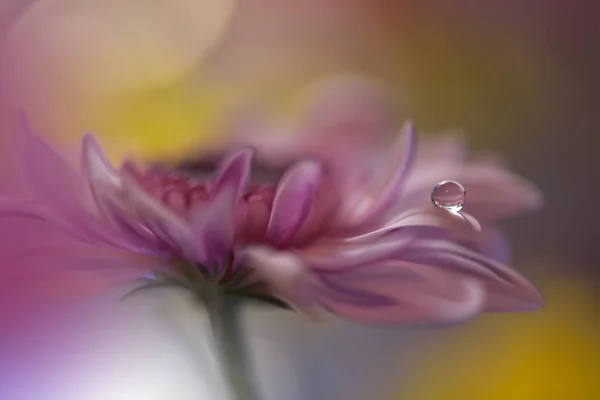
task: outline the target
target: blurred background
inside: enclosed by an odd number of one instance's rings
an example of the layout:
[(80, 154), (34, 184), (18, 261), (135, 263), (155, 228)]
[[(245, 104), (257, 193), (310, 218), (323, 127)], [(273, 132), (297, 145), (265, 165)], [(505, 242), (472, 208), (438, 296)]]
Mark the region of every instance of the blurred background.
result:
[[(294, 112), (295, 99), (304, 86), (330, 74), (355, 74), (384, 81), (396, 92), (402, 116), (413, 118), (422, 132), (432, 134), (450, 127), (463, 128), (475, 149), (493, 150), (506, 156), (515, 170), (540, 186), (548, 199), (542, 212), (505, 223), (513, 245), (514, 265), (539, 285), (547, 301), (545, 310), (532, 314), (489, 315), (463, 326), (436, 331), (395, 333), (332, 330), (291, 332), (276, 327), (262, 336), (280, 332), (256, 357), (265, 372), (282, 357), (291, 359), (317, 347), (322, 358), (306, 358), (302, 361), (309, 370), (331, 358), (351, 357), (363, 367), (349, 372), (366, 379), (363, 386), (371, 391), (358, 399), (464, 400), (475, 399), (546, 400), (555, 399), (583, 400), (600, 399), (600, 309), (600, 259), (597, 249), (599, 216), (592, 204), (600, 196), (597, 125), (600, 102), (600, 62), (597, 4), (591, 1), (528, 0), (488, 1), (464, 0), (307, 0), (300, 2), (272, 0), (127, 0), (74, 0), (36, 1), (5, 0), (0, 4), (1, 66), (0, 85), (3, 109), (24, 108), (36, 128), (57, 141), (71, 143), (87, 130), (98, 134), (115, 160), (129, 154), (149, 158), (171, 158), (204, 141), (216, 140), (224, 122), (235, 107), (251, 101), (268, 105), (275, 115)], [(78, 344), (69, 354), (82, 355), (82, 349), (97, 348), (75, 364), (94, 371), (87, 379), (93, 382), (74, 390), (74, 400), (104, 398), (97, 387), (114, 387), (111, 399), (172, 399), (155, 388), (143, 395), (135, 391), (160, 374), (160, 369), (142, 373), (142, 383), (106, 374), (88, 366), (95, 363), (99, 345), (119, 336), (119, 327), (130, 333), (111, 351), (104, 349), (103, 362), (123, 365), (125, 359), (145, 357), (189, 371), (171, 347), (149, 354), (145, 345), (165, 339), (155, 332), (140, 341), (137, 333), (157, 330), (160, 324), (149, 306), (112, 313), (104, 305), (95, 324), (82, 324), (82, 310), (71, 310)], [(352, 399), (340, 383), (335, 391), (309, 395), (280, 383), (272, 399)], [(323, 369), (332, 381), (350, 382), (340, 363)], [(271, 354), (277, 340), (290, 342), (281, 353)], [(331, 345), (331, 337), (340, 338), (348, 345)], [(194, 375), (181, 375), (183, 382), (196, 382)], [(32, 395), (7, 399), (47, 399)], [(16, 382), (27, 378), (25, 367)], [(386, 373), (372, 373), (380, 364)], [(176, 387), (177, 375), (166, 387)], [(0, 144), (9, 148), (5, 137), (0, 137)], [(43, 339), (32, 335), (32, 343)]]

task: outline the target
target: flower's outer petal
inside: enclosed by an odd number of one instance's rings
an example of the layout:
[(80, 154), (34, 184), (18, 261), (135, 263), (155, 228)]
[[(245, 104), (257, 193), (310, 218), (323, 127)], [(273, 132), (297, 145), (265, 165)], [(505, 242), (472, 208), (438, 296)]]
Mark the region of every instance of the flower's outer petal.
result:
[(389, 261), (381, 263), (371, 264), (346, 272), (321, 274), (319, 285), (314, 287), (315, 301), (323, 308), (341, 317), (363, 323), (398, 324), (442, 324), (462, 322), (480, 313), (485, 305), (485, 296), (484, 287), (477, 280), (467, 277), (462, 277), (433, 266), (415, 264), (402, 261)]
[(253, 154), (252, 150), (248, 149), (244, 149), (238, 151), (226, 158), (217, 171), (217, 176), (214, 182), (212, 190), (216, 192), (220, 191), (225, 186), (229, 187), (233, 185), (235, 189), (234, 196), (239, 199), (244, 193), (249, 182), (251, 165)]
[(496, 220), (536, 210), (543, 204), (543, 197), (539, 189), (531, 183), (511, 172), (501, 165), (495, 162), (485, 161), (467, 161), (461, 160), (447, 161), (431, 159), (426, 162), (422, 160), (414, 169), (408, 181), (402, 200), (392, 212), (396, 214), (410, 208), (422, 205), (429, 201), (431, 191), (435, 185), (444, 180), (454, 180), (461, 183), (466, 190), (466, 201), (463, 209), (481, 220)]
[(505, 234), (504, 234), (495, 226), (489, 223), (483, 225), (481, 230), (476, 236), (475, 234), (474, 242), (466, 243), (467, 247), (473, 248), (478, 252), (487, 256), (501, 263), (506, 264), (510, 262), (511, 253), (510, 244)]
[(236, 188), (235, 181), (231, 181), (231, 186), (223, 185), (210, 201), (203, 206), (195, 210), (190, 221), (193, 234), (195, 238), (195, 259), (203, 263), (212, 263), (228, 253), (232, 248), (235, 235), (235, 210), (238, 199), (236, 195)]
[(83, 181), (74, 168), (67, 163), (63, 158), (44, 141), (33, 132), (25, 116), (20, 114), (21, 123), (18, 150), (22, 152), (25, 173), (34, 198), (38, 202), (45, 204), (65, 215), (73, 211), (73, 207), (79, 210), (81, 198), (77, 196), (81, 191)]
[(543, 195), (537, 187), (528, 181), (493, 163), (485, 163), (480, 162), (468, 164), (461, 177), (462, 183), (468, 191), (468, 196), (465, 210), (484, 220), (494, 220), (534, 211), (540, 208), (543, 202)]
[(42, 219), (26, 218), (21, 215), (1, 217), (0, 231), (0, 291), (7, 299), (16, 298), (27, 300), (88, 296), (92, 296), (106, 290), (116, 289), (124, 283), (131, 281), (148, 273), (151, 269), (151, 259), (130, 253), (84, 244), (67, 234), (55, 224)]
[(305, 267), (302, 260), (292, 253), (283, 251), (277, 251), (267, 247), (259, 246), (252, 246), (245, 249), (241, 255), (245, 261), (246, 265), (254, 269), (261, 278), (266, 281), (276, 296), (286, 301), (292, 306), (309, 313), (312, 305), (311, 299), (307, 295), (307, 285), (311, 278), (311, 274)]
[(310, 86), (303, 97), (305, 108), (296, 129), (280, 123), (264, 124), (264, 112), (254, 109), (247, 109), (240, 113), (235, 127), (226, 133), (226, 143), (230, 145), (250, 145), (258, 150), (259, 156), (269, 163), (283, 167), (308, 157), (315, 157), (324, 160), (341, 174), (347, 174), (348, 165), (356, 164), (374, 149), (373, 143), (374, 135), (390, 136), (396, 128), (396, 117), (393, 105), (393, 96), (386, 92), (386, 85), (379, 85), (374, 81), (352, 76), (336, 76), (323, 79)]
[(282, 178), (277, 188), (274, 199), (270, 218), (267, 231), (267, 236), (269, 240), (278, 245), (282, 245), (290, 241), (298, 231), (307, 218), (311, 210), (315, 194), (320, 182), (321, 176), (321, 168), (318, 163), (311, 161), (306, 161), (297, 164), (288, 170)]
[(319, 154), (332, 161), (338, 168), (347, 169), (349, 163), (356, 163), (369, 154), (369, 150), (373, 147), (374, 135), (386, 136), (391, 135), (396, 128), (396, 116), (394, 111), (392, 94), (386, 92), (386, 87), (374, 81), (351, 76), (337, 76), (323, 79), (310, 87), (305, 95), (307, 108), (302, 118), (297, 134), (303, 148), (313, 154)]
[(416, 263), (431, 265), (481, 281), (486, 290), (487, 297), (485, 311), (527, 311), (534, 310), (543, 306), (543, 300), (538, 290), (528, 280), (515, 270), (497, 261), (478, 252), (447, 240), (437, 239), (432, 240), (416, 240), (395, 256), (400, 259)]
[(101, 246), (106, 245), (124, 250), (135, 251), (142, 250), (139, 245), (133, 245), (122, 235), (118, 232), (107, 228), (84, 208), (84, 179), (39, 137), (32, 131), (25, 117), (21, 115), (20, 137), (21, 141), (20, 146), (23, 154), (24, 168), (33, 195), (39, 217), (52, 222), (71, 234), (75, 238), (88, 244)]
[(113, 168), (108, 161), (100, 145), (92, 135), (86, 134), (83, 139), (81, 164), (84, 175), (88, 182), (96, 204), (103, 215), (131, 246), (134, 251), (145, 253), (158, 251), (160, 245), (157, 237), (144, 227), (130, 215), (122, 199), (122, 193), (123, 187), (120, 173)]
[(15, 217), (44, 220), (48, 213), (46, 208), (31, 200), (19, 200), (7, 198), (0, 196), (0, 218)]
[(123, 200), (128, 208), (139, 218), (141, 223), (153, 232), (159, 239), (173, 248), (179, 249), (184, 257), (192, 259), (195, 255), (195, 249), (194, 236), (187, 222), (160, 202), (147, 193), (140, 187), (131, 173), (126, 170), (122, 170), (122, 182)]
[(369, 263), (377, 262), (391, 257), (409, 245), (416, 237), (415, 232), (411, 232), (403, 230), (399, 230), (384, 236), (380, 237), (373, 241), (350, 241), (341, 239), (336, 241), (328, 242), (318, 242), (298, 252), (303, 261), (311, 270), (328, 271), (333, 271), (346, 269)]
[(431, 205), (407, 211), (388, 222), (382, 227), (348, 239), (350, 241), (354, 241), (375, 240), (379, 237), (399, 229), (416, 228), (428, 228), (446, 230), (465, 237), (472, 237), (481, 231), (481, 226), (475, 218), (465, 213), (458, 213), (442, 209)]
[(365, 188), (354, 189), (354, 193), (348, 193), (347, 201), (343, 203), (341, 217), (343, 223), (354, 225), (366, 223), (381, 216), (385, 215), (389, 208), (402, 193), (402, 186), (408, 178), (415, 160), (416, 146), (416, 134), (412, 122), (408, 121), (403, 127), (394, 146), (392, 162), (380, 172), (376, 170), (376, 174)]
[(420, 168), (426, 168), (434, 164), (440, 163), (444, 165), (453, 164), (460, 164), (464, 163), (468, 155), (468, 143), (464, 133), (457, 130), (451, 130), (431, 136), (420, 137), (419, 144), (419, 148), (417, 154), (417, 159), (415, 163), (415, 169)]
[(210, 191), (211, 198), (207, 203), (193, 210), (190, 219), (192, 232), (195, 238), (195, 257), (202, 262), (213, 262), (231, 250), (234, 240), (236, 224), (236, 207), (248, 184), (253, 153), (250, 149), (244, 149), (234, 153), (224, 160), (220, 166), (215, 180)]

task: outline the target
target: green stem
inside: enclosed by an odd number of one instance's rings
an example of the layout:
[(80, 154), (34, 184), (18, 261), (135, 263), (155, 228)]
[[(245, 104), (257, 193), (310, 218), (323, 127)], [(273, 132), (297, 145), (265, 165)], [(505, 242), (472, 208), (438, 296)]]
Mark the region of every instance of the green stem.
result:
[(240, 317), (241, 305), (237, 299), (218, 293), (203, 298), (214, 335), (216, 344), (220, 353), (220, 361), (230, 388), (230, 392), (234, 400), (260, 400), (251, 378), (245, 349)]

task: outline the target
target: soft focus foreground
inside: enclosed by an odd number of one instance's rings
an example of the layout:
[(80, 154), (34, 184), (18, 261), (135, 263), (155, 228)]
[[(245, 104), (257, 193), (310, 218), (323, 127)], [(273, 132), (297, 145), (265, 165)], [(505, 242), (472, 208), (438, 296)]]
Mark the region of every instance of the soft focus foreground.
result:
[[(507, 224), (517, 266), (540, 285), (548, 303), (545, 310), (536, 314), (496, 316), (453, 330), (408, 332), (402, 336), (356, 328), (318, 327), (257, 310), (252, 322), (262, 385), (272, 389), (271, 399), (359, 399), (383, 397), (385, 389), (395, 386), (405, 398), (428, 399), (480, 398), (517, 399), (547, 398), (554, 395), (575, 400), (596, 398), (600, 392), (589, 371), (598, 370), (597, 313), (597, 273), (593, 234), (598, 219), (587, 200), (596, 197), (597, 185), (591, 185), (597, 138), (593, 138), (597, 60), (591, 51), (594, 35), (590, 12), (582, 5), (567, 8), (560, 2), (514, 2), (479, 5), (464, 0), (456, 3), (359, 1), (345, 8), (332, 1), (308, 1), (294, 8), (268, 0), (258, 2), (238, 1), (233, 11), (179, 10), (181, 14), (168, 15), (157, 1), (139, 14), (133, 3), (131, 13), (148, 22), (99, 18), (98, 6), (70, 11), (71, 25), (43, 16), (24, 16), (17, 28), (9, 32), (8, 26), (26, 3), (13, 0), (0, 5), (0, 31), (9, 35), (3, 58), (3, 101), (25, 109), (38, 129), (70, 139), (90, 130), (104, 135), (116, 159), (129, 149), (138, 149), (138, 155), (171, 158), (199, 141), (199, 135), (215, 135), (225, 112), (243, 100), (259, 100), (270, 106), (295, 109), (288, 96), (301, 86), (326, 73), (349, 72), (371, 75), (395, 84), (404, 116), (415, 116), (419, 125), (434, 132), (451, 125), (463, 127), (477, 146), (506, 153), (516, 170), (541, 185), (550, 202), (542, 214)], [(45, 318), (32, 315), (22, 318), (10, 357), (14, 362), (0, 367), (4, 397), (32, 399), (74, 399), (197, 398), (218, 379), (200, 379), (204, 373), (186, 347), (201, 329), (191, 323), (187, 340), (164, 328), (165, 315), (137, 302), (129, 308), (113, 300), (68, 309), (43, 311)], [(205, 21), (224, 21), (211, 32), (193, 31)], [(190, 321), (181, 304), (165, 313)], [(156, 27), (163, 22), (179, 28), (174, 36)], [(98, 19), (98, 32), (89, 33), (88, 16)], [(429, 348), (416, 359), (406, 347)], [(97, 44), (90, 37), (107, 38), (109, 30), (116, 39)], [(192, 56), (181, 37), (190, 38), (190, 46), (199, 51)], [(221, 40), (208, 55), (204, 53), (216, 36)], [(122, 67), (133, 59), (145, 67)], [(35, 355), (18, 349), (37, 346)], [(3, 151), (8, 139), (0, 137)], [(3, 168), (2, 179), (12, 173)]]

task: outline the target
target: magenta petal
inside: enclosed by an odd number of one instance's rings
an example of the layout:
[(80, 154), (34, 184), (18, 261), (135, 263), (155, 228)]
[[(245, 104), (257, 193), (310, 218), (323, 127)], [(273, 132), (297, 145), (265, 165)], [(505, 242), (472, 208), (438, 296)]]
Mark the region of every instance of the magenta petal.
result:
[(472, 163), (465, 168), (460, 181), (468, 189), (468, 197), (465, 209), (482, 219), (493, 220), (504, 218), (527, 212), (535, 211), (541, 207), (543, 202), (543, 196), (539, 189), (526, 180), (492, 163)]
[(314, 270), (327, 271), (332, 271), (341, 270), (379, 261), (390, 258), (408, 246), (416, 238), (413, 233), (399, 231), (380, 238), (374, 241), (341, 241), (326, 243), (317, 243), (299, 252), (300, 256), (309, 267)]
[(122, 178), (123, 200), (128, 208), (136, 217), (162, 241), (172, 247), (180, 250), (183, 256), (193, 259), (195, 255), (195, 249), (194, 236), (187, 222), (180, 217), (160, 202), (152, 197), (142, 189), (128, 171), (123, 171)]
[(237, 152), (228, 157), (221, 165), (217, 173), (217, 177), (214, 182), (212, 190), (218, 192), (225, 186), (235, 185), (235, 191), (234, 195), (237, 199), (243, 195), (249, 180), (251, 163), (253, 155), (252, 151), (248, 149), (244, 149)]
[(81, 190), (82, 180), (74, 168), (67, 164), (62, 157), (32, 131), (27, 121), (23, 115), (21, 128), (22, 136), (22, 149), (24, 160), (24, 167), (29, 184), (36, 201), (42, 202), (62, 211), (69, 208), (81, 200), (73, 195)]
[[(39, 211), (45, 207), (43, 218), (53, 223), (79, 240), (91, 244), (101, 245), (106, 244), (124, 249), (131, 249), (120, 235), (110, 232), (97, 221), (83, 207), (84, 182), (81, 176), (41, 139), (31, 131), (25, 119), (23, 118), (21, 127), (24, 162), (24, 168)], [(32, 204), (26, 207), (32, 208)]]
[(29, 219), (37, 219), (44, 220), (47, 216), (47, 208), (44, 207), (32, 201), (10, 199), (0, 196), (0, 218), (13, 217), (19, 217)]
[(461, 277), (435, 267), (398, 261), (391, 261), (378, 264), (372, 264), (351, 271), (332, 274), (321, 274), (321, 285), (315, 288), (317, 303), (336, 315), (362, 323), (405, 324), (441, 324), (461, 322), (474, 316), (481, 312), (485, 304), (485, 294), (482, 286), (477, 280)]
[(529, 310), (541, 307), (543, 303), (540, 293), (528, 280), (515, 270), (493, 259), (458, 244), (443, 240), (420, 240), (413, 243), (401, 253), (397, 255), (398, 258), (421, 264), (433, 265), (479, 280), (484, 284), (489, 300), (486, 310), (503, 311), (520, 311)]
[(510, 245), (506, 236), (495, 226), (489, 224), (483, 226), (481, 232), (477, 235), (472, 243), (466, 244), (478, 252), (487, 256), (501, 263), (505, 264), (509, 262), (511, 254), (510, 249)]
[(277, 251), (267, 247), (257, 246), (247, 247), (241, 255), (247, 264), (252, 267), (263, 280), (267, 282), (277, 296), (285, 300), (293, 307), (309, 312), (312, 304), (312, 299), (309, 297), (308, 286), (312, 280), (311, 275), (304, 265), (301, 259), (292, 253), (283, 251)]
[(416, 166), (413, 173), (407, 183), (406, 191), (402, 197), (402, 201), (397, 204), (395, 213), (402, 212), (407, 209), (425, 204), (429, 199), (432, 188), (441, 181), (448, 180), (454, 180), (461, 183), (467, 190), (466, 202), (463, 210), (473, 215), (480, 220), (496, 220), (536, 210), (543, 204), (543, 197), (540, 191), (534, 185), (494, 162), (468, 162), (464, 160), (447, 160), (425, 159)]
[(120, 175), (112, 166), (108, 161), (100, 145), (92, 134), (86, 134), (83, 139), (82, 144), (82, 154), (81, 161), (83, 172), (90, 183), (93, 191), (100, 185), (107, 187), (114, 192), (120, 191), (122, 186)]
[(235, 212), (238, 201), (244, 193), (248, 183), (253, 152), (245, 148), (228, 157), (222, 164), (217, 173), (217, 177), (211, 189), (211, 199), (205, 204), (193, 210), (191, 217), (191, 227), (195, 240), (195, 257), (202, 262), (212, 262), (224, 255), (232, 248), (236, 229)]
[(129, 247), (137, 252), (147, 253), (158, 248), (159, 244), (156, 236), (129, 215), (122, 198), (123, 186), (120, 173), (114, 169), (107, 159), (101, 147), (94, 137), (88, 134), (83, 139), (81, 164), (84, 174), (89, 184), (95, 203), (114, 229), (119, 231), (134, 247)]
[(2, 295), (7, 300), (18, 297), (31, 300), (35, 298), (41, 299), (75, 297), (95, 295), (105, 290), (116, 289), (122, 284), (147, 274), (151, 268), (150, 259), (142, 257), (133, 256), (129, 253), (111, 250), (105, 247), (87, 246), (68, 235), (54, 224), (40, 219), (27, 219), (17, 216), (1, 218), (0, 229), (0, 283)]
[(321, 175), (321, 167), (317, 162), (307, 161), (298, 164), (287, 171), (282, 178), (277, 188), (273, 202), (272, 211), (267, 230), (267, 237), (274, 243), (281, 245), (290, 241), (298, 231), (309, 215), (313, 202), (314, 197), (320, 181)]
[(428, 228), (446, 230), (454, 234), (458, 234), (467, 237), (472, 237), (480, 232), (481, 227), (477, 220), (471, 216), (465, 213), (458, 213), (445, 210), (430, 205), (425, 207), (414, 209), (407, 211), (388, 222), (382, 227), (348, 239), (351, 241), (375, 240), (384, 235), (399, 229), (414, 228)]
[(226, 255), (231, 249), (233, 244), (235, 233), (235, 208), (238, 201), (237, 192), (238, 186), (238, 182), (232, 180), (228, 181), (229, 185), (223, 184), (211, 200), (206, 204), (194, 211), (191, 217), (191, 228), (195, 238), (195, 256), (198, 261), (210, 263), (216, 261), (220, 257)]
[(391, 93), (387, 93), (387, 88), (374, 82), (356, 77), (338, 77), (326, 79), (312, 86), (307, 93), (308, 107), (303, 116), (294, 138), (300, 146), (295, 151), (302, 150), (309, 154), (322, 156), (342, 173), (353, 163), (359, 163), (369, 150), (374, 148), (374, 134), (391, 135), (396, 128), (396, 117)]
[(415, 160), (416, 148), (416, 134), (412, 122), (409, 121), (403, 126), (393, 150), (392, 162), (377, 175), (373, 177), (367, 187), (360, 189), (355, 193), (349, 193), (348, 201), (343, 207), (341, 218), (348, 218), (352, 224), (366, 223), (385, 214), (402, 193), (402, 186), (408, 178)]

